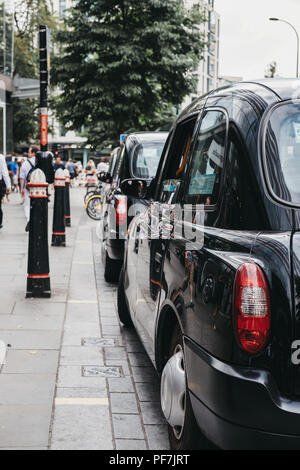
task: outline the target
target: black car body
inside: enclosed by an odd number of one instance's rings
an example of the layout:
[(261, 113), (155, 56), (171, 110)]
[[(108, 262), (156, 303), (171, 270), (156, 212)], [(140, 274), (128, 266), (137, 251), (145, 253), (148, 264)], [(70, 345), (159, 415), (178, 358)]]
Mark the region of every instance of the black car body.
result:
[[(300, 88), (300, 80), (274, 80), (238, 84), (212, 92), (192, 103), (180, 116), (170, 132), (151, 191), (151, 204), (146, 213), (136, 216), (129, 227), (124, 264), (119, 286), (119, 312), (121, 320), (128, 325), (133, 322), (149, 355), (162, 378), (161, 391), (162, 408), (168, 422), (171, 446), (175, 449), (206, 445), (205, 438), (222, 449), (257, 449), (300, 448), (300, 368), (299, 364), (300, 322), (300, 102), (297, 98)], [(158, 206), (159, 224), (153, 223), (153, 209)], [(164, 214), (169, 210), (171, 216), (166, 224)], [(177, 236), (178, 226), (185, 229)], [(125, 295), (126, 305), (120, 300)]]
[(123, 259), (124, 253), (124, 242), (127, 226), (132, 217), (130, 215), (130, 208), (137, 202), (140, 208), (147, 205), (147, 199), (137, 201), (136, 198), (129, 195), (125, 195), (122, 189), (122, 183), (126, 180), (142, 180), (145, 186), (149, 186), (156, 173), (161, 154), (168, 134), (164, 132), (147, 132), (143, 133), (136, 133), (128, 135), (116, 152), (112, 173), (104, 176), (103, 181), (108, 181), (110, 185), (106, 185), (103, 193), (102, 220), (102, 256), (105, 268), (104, 275), (107, 282), (114, 282), (118, 280)]

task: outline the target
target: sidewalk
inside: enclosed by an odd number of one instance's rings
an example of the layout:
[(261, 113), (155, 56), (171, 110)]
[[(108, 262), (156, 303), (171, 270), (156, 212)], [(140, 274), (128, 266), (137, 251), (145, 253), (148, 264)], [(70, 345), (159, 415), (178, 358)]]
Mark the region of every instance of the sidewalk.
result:
[[(85, 214), (83, 203), (83, 189), (71, 189), (72, 228), (67, 229), (67, 248), (50, 247), (50, 268), (52, 295), (51, 299), (25, 299), (27, 264), (27, 235), (24, 230), (25, 224), (23, 208), (19, 203), (19, 195), (12, 195), (10, 204), (4, 204), (4, 227), (0, 233), (0, 339), (9, 344), (6, 362), (0, 373), (0, 448), (71, 449), (168, 449), (167, 428), (159, 407), (159, 386), (155, 372), (134, 332), (120, 327), (116, 310), (116, 287), (104, 283), (99, 242), (95, 234), (96, 222), (91, 221)], [(51, 240), (52, 210), (50, 204), (49, 213), (49, 241)]]

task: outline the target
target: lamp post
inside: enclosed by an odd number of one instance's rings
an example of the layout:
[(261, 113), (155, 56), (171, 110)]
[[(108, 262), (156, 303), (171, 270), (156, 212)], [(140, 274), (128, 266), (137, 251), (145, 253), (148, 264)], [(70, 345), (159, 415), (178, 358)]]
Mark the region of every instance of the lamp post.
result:
[(288, 21), (277, 18), (269, 18), (270, 21), (279, 21), (288, 24), (294, 31), (296, 35), (297, 39), (297, 62), (296, 77), (299, 78), (299, 35), (295, 27), (290, 23)]

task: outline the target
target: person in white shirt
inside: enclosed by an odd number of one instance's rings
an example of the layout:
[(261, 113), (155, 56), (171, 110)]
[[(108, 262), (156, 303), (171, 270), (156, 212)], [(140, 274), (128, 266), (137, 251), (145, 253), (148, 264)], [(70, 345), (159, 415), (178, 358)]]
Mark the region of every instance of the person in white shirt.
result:
[(97, 167), (97, 171), (100, 173), (107, 173), (109, 168), (109, 163), (104, 159), (103, 159), (98, 163)]
[(3, 226), (2, 224), (3, 220), (2, 201), (4, 195), (7, 194), (7, 195), (11, 193), (11, 183), (7, 167), (6, 162), (4, 155), (0, 154), (0, 230)]
[(22, 165), (20, 169), (20, 177), (21, 195), (24, 200), (24, 211), (27, 222), (26, 226), (25, 231), (29, 231), (30, 207), (30, 203), (29, 192), (26, 186), (28, 182), (28, 177), (32, 171), (35, 167), (35, 160), (36, 154), (40, 149), (36, 146), (31, 146), (28, 151), (28, 156), (26, 161)]

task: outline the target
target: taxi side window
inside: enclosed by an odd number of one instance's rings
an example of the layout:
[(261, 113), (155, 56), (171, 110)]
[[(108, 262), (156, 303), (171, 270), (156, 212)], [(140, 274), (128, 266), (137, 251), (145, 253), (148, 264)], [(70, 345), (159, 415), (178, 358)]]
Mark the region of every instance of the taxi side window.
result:
[(182, 179), (186, 167), (187, 159), (189, 153), (197, 117), (192, 117), (194, 118), (188, 120), (183, 123), (178, 124), (174, 136), (169, 153), (168, 158), (167, 167), (164, 173), (164, 179)]
[(178, 124), (175, 130), (173, 138), (168, 152), (166, 164), (160, 184), (158, 196), (158, 200), (162, 202), (168, 202), (175, 197), (175, 193), (180, 189), (180, 182), (184, 180), (185, 175), (188, 164), (188, 160), (190, 153), (192, 139), (197, 121), (198, 114), (183, 122)]
[(186, 203), (191, 204), (203, 204), (207, 206), (212, 206), (216, 204), (219, 195), (221, 179), (222, 178), (225, 154), (225, 150), (227, 129), (227, 123), (225, 114), (220, 111), (209, 110), (204, 113), (198, 135), (196, 140), (191, 158), (191, 163), (187, 180), (186, 193)]

